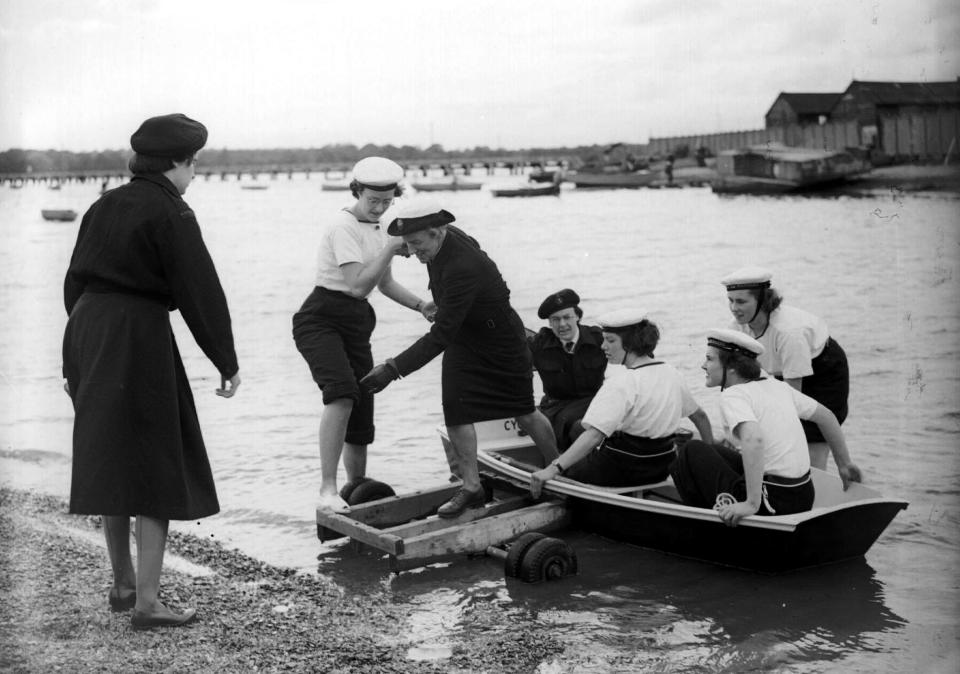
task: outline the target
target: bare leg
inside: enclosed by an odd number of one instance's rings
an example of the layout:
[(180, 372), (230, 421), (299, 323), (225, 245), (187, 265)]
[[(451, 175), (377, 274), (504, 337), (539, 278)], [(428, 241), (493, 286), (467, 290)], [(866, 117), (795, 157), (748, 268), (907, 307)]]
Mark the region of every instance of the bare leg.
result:
[(160, 621), (144, 626), (174, 625), (189, 622), (195, 614), (195, 609), (188, 609), (181, 614), (176, 614), (159, 601), (159, 586), (169, 522), (168, 520), (138, 515), (136, 519), (137, 563), (137, 598), (133, 620), (136, 628), (139, 621)]
[(130, 518), (126, 516), (106, 516), (102, 517), (107, 549), (113, 572), (113, 587), (119, 598), (123, 598), (136, 589), (136, 576), (133, 565), (130, 547)]
[(828, 444), (824, 442), (815, 442), (813, 443), (808, 443), (808, 447), (810, 458), (811, 466), (822, 470), (826, 470), (827, 466), (828, 457), (830, 453), (830, 449)]
[(516, 418), (518, 424), (534, 441), (544, 460), (544, 465), (551, 462), (559, 456), (556, 440), (551, 424), (544, 414), (537, 409), (533, 412)]
[(441, 438), (443, 446), (451, 473), (450, 481), (455, 481), (461, 478), (456, 452), (450, 440), (446, 438)]
[(477, 439), (474, 424), (465, 424), (467, 425), (447, 426), (448, 435), (452, 448), (452, 453), (459, 469), (459, 474), (463, 482), (463, 487), (470, 491), (475, 492), (481, 489), (477, 459)]
[(366, 475), (367, 453), (367, 445), (360, 445), (349, 443), (344, 443), (343, 462), (346, 473), (347, 480), (349, 481), (364, 477)]
[(153, 614), (166, 610), (158, 599), (159, 587), (169, 521), (143, 516), (136, 516), (137, 567), (138, 571), (136, 580), (137, 594), (136, 611)]
[(319, 432), (319, 447), (321, 462), (321, 482), (320, 495), (337, 495), (337, 473), (346, 435), (347, 423), (352, 411), (353, 401), (348, 398), (339, 398), (324, 407), (321, 417)]

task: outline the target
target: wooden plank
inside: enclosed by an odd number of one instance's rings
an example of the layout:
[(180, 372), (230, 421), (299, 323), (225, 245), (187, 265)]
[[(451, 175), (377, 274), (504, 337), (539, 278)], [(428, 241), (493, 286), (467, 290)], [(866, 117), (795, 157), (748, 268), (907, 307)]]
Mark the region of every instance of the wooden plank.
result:
[(484, 553), (489, 546), (502, 544), (528, 531), (550, 531), (565, 527), (570, 523), (570, 513), (565, 501), (558, 499), (543, 502), (439, 530), (427, 532), (421, 535), (404, 538), (403, 552), (391, 556), (391, 570), (396, 572), (418, 567), (456, 555)]
[[(459, 488), (459, 482), (385, 498), (354, 506), (342, 517), (380, 529), (404, 523), (414, 519), (426, 517), (435, 512), (440, 505), (450, 499)], [(331, 513), (324, 510), (316, 509), (317, 535), (321, 541), (328, 541), (351, 535), (352, 525), (340, 518), (330, 518)]]
[(392, 555), (402, 554), (404, 550), (404, 542), (402, 538), (361, 522), (352, 519), (347, 515), (317, 510), (318, 536), (323, 528), (349, 537), (354, 540)]
[(459, 518), (449, 519), (434, 517), (414, 521), (383, 529), (383, 531), (404, 539), (421, 536), (436, 531), (452, 529), (469, 524), (476, 520), (493, 516), (528, 506), (534, 502), (528, 495), (522, 495), (487, 503), (483, 508), (467, 509)]

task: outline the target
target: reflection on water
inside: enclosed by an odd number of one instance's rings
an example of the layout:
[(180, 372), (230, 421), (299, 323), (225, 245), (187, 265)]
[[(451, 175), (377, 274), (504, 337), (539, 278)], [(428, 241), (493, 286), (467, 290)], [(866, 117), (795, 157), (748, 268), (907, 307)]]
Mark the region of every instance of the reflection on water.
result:
[[(852, 378), (850, 416), (844, 426), (855, 459), (874, 488), (911, 502), (861, 562), (777, 577), (756, 576), (618, 545), (575, 531), (563, 535), (579, 552), (583, 573), (555, 584), (528, 586), (504, 580), (499, 561), (481, 558), (391, 576), (384, 561), (316, 540), (313, 513), (319, 470), (316, 443), (321, 398), (292, 342), (290, 319), (311, 288), (318, 223), (348, 198), (302, 178), (273, 181), (268, 191), (244, 191), (233, 181), (196, 182), (187, 194), (220, 272), (233, 317), (244, 386), (229, 402), (212, 395), (220, 380), (175, 314), (173, 324), (194, 391), (223, 509), (218, 516), (172, 526), (220, 541), (270, 562), (328, 574), (350, 592), (384, 590), (419, 607), (411, 625), (411, 658), (442, 658), (468, 626), (556, 631), (581, 659), (579, 671), (666, 669), (738, 670), (784, 666), (815, 672), (823, 662), (863, 671), (935, 669), (938, 654), (960, 652), (954, 625), (958, 607), (956, 562), (960, 538), (960, 466), (956, 451), (960, 434), (959, 312), (960, 264), (959, 200), (948, 198), (718, 198), (707, 189), (565, 192), (550, 200), (494, 199), (484, 190), (438, 196), (497, 262), (511, 289), (513, 305), (531, 327), (543, 295), (566, 286), (579, 291), (587, 321), (605, 311), (626, 306), (641, 308), (659, 323), (663, 337), (657, 355), (676, 365), (709, 415), (716, 420), (716, 392), (702, 386), (703, 333), (729, 321), (719, 277), (746, 263), (770, 265), (786, 301), (823, 316), (849, 356)], [(0, 480), (67, 496), (73, 409), (61, 388), (62, 281), (79, 223), (43, 222), (39, 214), (51, 194), (41, 187), (0, 191)], [(377, 398), (377, 439), (370, 451), (370, 474), (402, 491), (446, 481), (447, 467), (435, 432), (440, 420), (439, 359), (391, 386)], [(376, 359), (394, 355), (428, 328), (416, 315), (374, 294), (378, 325), (373, 344)], [(397, 260), (393, 275), (417, 293), (426, 293), (426, 271), (414, 260)], [(96, 186), (70, 185), (55, 193), (59, 205), (81, 211), (96, 197)], [(492, 605), (499, 614), (480, 621)]]

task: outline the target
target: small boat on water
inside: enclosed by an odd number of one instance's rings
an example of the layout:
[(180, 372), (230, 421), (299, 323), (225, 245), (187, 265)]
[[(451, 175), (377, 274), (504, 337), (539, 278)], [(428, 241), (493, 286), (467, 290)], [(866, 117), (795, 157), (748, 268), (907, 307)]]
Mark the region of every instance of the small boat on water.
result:
[(253, 184), (243, 184), (240, 189), (247, 190), (264, 190), (268, 189), (269, 185)]
[(462, 180), (454, 176), (453, 180), (434, 182), (416, 182), (412, 183), (412, 187), (419, 192), (446, 191), (478, 190), (482, 187), (482, 183), (478, 182)]
[(528, 176), (530, 182), (547, 183), (555, 182), (555, 181), (560, 170), (535, 169)]
[(321, 191), (349, 191), (350, 187), (349, 182), (324, 182), (321, 186)]
[(633, 189), (648, 186), (659, 178), (659, 173), (647, 170), (640, 171), (592, 172), (579, 171), (569, 174), (566, 179), (575, 184), (577, 188), (608, 188)]
[(522, 185), (514, 187), (504, 187), (490, 188), (491, 194), (495, 197), (522, 197), (545, 196), (556, 196), (560, 194), (560, 184), (558, 182), (549, 184), (540, 184)]
[(856, 179), (871, 169), (869, 163), (855, 157), (850, 152), (793, 147), (773, 143), (722, 152), (717, 156), (716, 167), (718, 174), (711, 187), (715, 193), (746, 194), (778, 194), (814, 191), (838, 186)]
[[(616, 540), (667, 553), (763, 573), (779, 573), (863, 556), (907, 502), (888, 498), (863, 484), (852, 484), (845, 492), (838, 477), (813, 469), (816, 497), (812, 511), (790, 515), (745, 517), (736, 528), (726, 526), (715, 511), (683, 505), (670, 478), (657, 484), (601, 488), (560, 477), (546, 482), (540, 499), (534, 502), (529, 493), (530, 472), (543, 465), (538, 451), (512, 418), (476, 423), (480, 469), (488, 499), (482, 508), (469, 509), (453, 520), (438, 519), (436, 509), (459, 488), (455, 482), (400, 495), (394, 494), (356, 504), (348, 494), (349, 512), (316, 511), (318, 537), (324, 541), (347, 536), (357, 543), (390, 555), (391, 570), (398, 571), (419, 567), (459, 555), (503, 552), (496, 546), (507, 545), (507, 573), (527, 556), (519, 542), (531, 542), (534, 533), (550, 532), (572, 526)], [(538, 547), (558, 547), (549, 541)], [(535, 554), (531, 565), (543, 561)]]
[(77, 218), (78, 214), (76, 211), (68, 209), (42, 209), (41, 214), (44, 220), (51, 221), (55, 221), (72, 222)]
[[(817, 469), (811, 470), (817, 495), (811, 511), (789, 515), (745, 517), (736, 528), (726, 526), (715, 511), (683, 505), (671, 478), (656, 484), (628, 487), (599, 487), (559, 477), (544, 484), (544, 494), (568, 497), (574, 526), (617, 540), (647, 548), (713, 563), (766, 573), (779, 573), (863, 556), (899, 512), (909, 506), (905, 500), (886, 498), (866, 485), (854, 483), (844, 492), (840, 478)], [(478, 459), (484, 471), (528, 486), (530, 471), (540, 467), (539, 453), (528, 438), (522, 437), (513, 419), (478, 424)]]

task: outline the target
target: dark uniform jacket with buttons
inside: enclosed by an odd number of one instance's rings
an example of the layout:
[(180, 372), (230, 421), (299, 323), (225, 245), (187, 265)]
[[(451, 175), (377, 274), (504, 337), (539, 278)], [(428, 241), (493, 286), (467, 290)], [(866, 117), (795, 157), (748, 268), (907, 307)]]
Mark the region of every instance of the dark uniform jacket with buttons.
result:
[(544, 327), (534, 336), (530, 338), (529, 343), (535, 367), (543, 384), (544, 396), (540, 406), (547, 407), (551, 402), (577, 399), (594, 396), (603, 383), (607, 360), (601, 346), (603, 339), (600, 327), (579, 325), (579, 337), (573, 353), (566, 352), (561, 341), (550, 328)]
[(446, 235), (434, 259), (427, 264), (430, 290), (438, 311), (430, 331), (394, 359), (400, 375), (404, 376), (420, 368), (443, 352), (442, 391), (445, 421), (449, 425), (458, 425), (531, 413), (534, 409), (531, 362), (522, 322), (509, 303), (510, 292), (496, 265), (479, 246), (478, 242), (455, 226), (448, 225)]
[[(219, 505), (192, 394), (170, 324), (169, 311), (178, 308), (196, 341), (224, 379), (235, 375), (238, 367), (226, 298), (194, 214), (171, 181), (162, 175), (143, 175), (101, 197), (84, 215), (64, 284), (64, 303), (69, 316), (63, 342), (63, 372), (68, 383), (75, 411), (70, 512), (111, 515), (144, 515), (162, 519), (190, 520), (218, 512)], [(207, 391), (219, 382), (203, 384)]]

